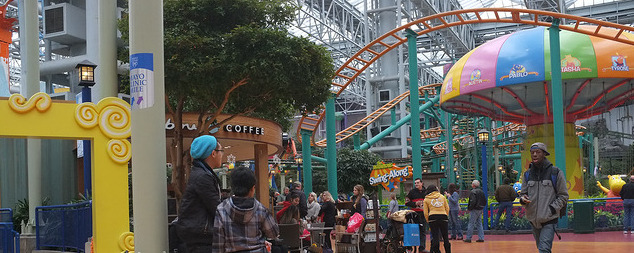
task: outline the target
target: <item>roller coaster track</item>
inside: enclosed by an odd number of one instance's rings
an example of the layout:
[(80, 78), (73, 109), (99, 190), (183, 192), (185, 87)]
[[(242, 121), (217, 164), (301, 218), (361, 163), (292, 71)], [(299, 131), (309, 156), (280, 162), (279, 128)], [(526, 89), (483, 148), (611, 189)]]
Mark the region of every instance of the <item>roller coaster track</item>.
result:
[[(336, 142), (338, 143), (350, 137), (365, 128), (388, 111), (398, 104), (403, 100), (409, 97), (410, 93), (409, 91), (406, 91), (385, 104), (380, 108), (370, 114), (361, 120), (336, 134)], [(430, 84), (432, 85), (420, 86), (419, 88), (419, 92), (422, 96), (426, 93), (431, 96), (436, 96), (436, 89), (434, 89), (442, 84)], [(318, 146), (326, 146), (326, 138), (315, 143)]]
[[(456, 26), (479, 23), (511, 23), (550, 27), (552, 23), (544, 21), (551, 18), (564, 19), (574, 24), (565, 26), (559, 26), (560, 29), (589, 35), (633, 45), (634, 41), (628, 40), (622, 33), (627, 31), (634, 32), (634, 27), (583, 17), (565, 14), (529, 9), (497, 8), (478, 8), (446, 12), (433, 15), (413, 21), (394, 29), (374, 40), (357, 52), (336, 71), (333, 79), (331, 91), (338, 96), (364, 71), (381, 57), (390, 51), (405, 43), (408, 39), (403, 36), (405, 29), (411, 28), (420, 36), (438, 30)], [(297, 136), (301, 136), (301, 130), (307, 130), (311, 132), (311, 144), (317, 145), (314, 138), (317, 129), (325, 116), (325, 110), (318, 115), (313, 114), (304, 116), (300, 119), (297, 130)], [(586, 29), (579, 25), (595, 25), (596, 29)], [(476, 19), (469, 19), (468, 15), (476, 16)], [(616, 29), (616, 31), (601, 28), (605, 27)], [(324, 145), (324, 141), (319, 141), (319, 145)]]

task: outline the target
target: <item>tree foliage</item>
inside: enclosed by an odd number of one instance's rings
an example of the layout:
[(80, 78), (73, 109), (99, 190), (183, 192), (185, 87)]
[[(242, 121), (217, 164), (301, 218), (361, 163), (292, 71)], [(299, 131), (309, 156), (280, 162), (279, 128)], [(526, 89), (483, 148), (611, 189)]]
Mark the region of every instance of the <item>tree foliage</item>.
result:
[[(372, 166), (382, 159), (379, 155), (372, 153), (367, 150), (357, 150), (346, 148), (338, 149), (337, 156), (337, 186), (339, 191), (348, 193), (352, 191), (354, 186), (358, 184), (363, 185), (366, 190), (366, 194), (370, 193), (374, 187), (370, 186), (369, 181), (370, 174), (372, 170)], [(334, 195), (337, 193), (330, 193)]]
[[(290, 36), (287, 29), (296, 10), (289, 0), (164, 0), (164, 35), (166, 107), (176, 126), (182, 125), (182, 112), (195, 112), (199, 114), (197, 125), (201, 126), (199, 135), (205, 134), (217, 125), (231, 121), (231, 117), (222, 122), (216, 122), (216, 118), (222, 113), (253, 116), (274, 120), (282, 125), (285, 130), (291, 127), (290, 119), (296, 111), (315, 111), (327, 100), (332, 76), (334, 72), (331, 56), (324, 47), (316, 45), (305, 38)], [(174, 128), (176, 137), (170, 147), (169, 155), (174, 165), (173, 183), (178, 200), (185, 185), (184, 161), (188, 159), (188, 150), (183, 148), (181, 128)], [(123, 18), (119, 26), (123, 34), (127, 34), (128, 20)], [(120, 57), (127, 61), (125, 50)]]

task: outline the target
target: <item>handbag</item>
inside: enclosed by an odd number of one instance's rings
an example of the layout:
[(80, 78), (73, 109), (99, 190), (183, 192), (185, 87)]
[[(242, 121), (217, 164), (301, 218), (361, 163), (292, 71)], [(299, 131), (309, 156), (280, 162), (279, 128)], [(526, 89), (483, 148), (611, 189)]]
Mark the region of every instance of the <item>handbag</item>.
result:
[(404, 224), (403, 225), (404, 232), (403, 245), (406, 246), (420, 246), (420, 235), (419, 224), (416, 224), (406, 223)]

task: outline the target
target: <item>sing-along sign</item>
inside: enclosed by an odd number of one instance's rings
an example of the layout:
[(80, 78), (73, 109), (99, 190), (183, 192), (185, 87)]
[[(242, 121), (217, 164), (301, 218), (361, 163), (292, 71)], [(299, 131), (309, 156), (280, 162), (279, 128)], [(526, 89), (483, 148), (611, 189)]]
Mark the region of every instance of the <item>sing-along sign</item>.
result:
[(380, 161), (374, 166), (369, 179), (371, 185), (375, 186), (381, 184), (385, 190), (392, 191), (398, 187), (395, 183), (403, 182), (407, 178), (412, 178), (413, 174), (412, 166), (398, 167), (393, 164), (386, 164)]

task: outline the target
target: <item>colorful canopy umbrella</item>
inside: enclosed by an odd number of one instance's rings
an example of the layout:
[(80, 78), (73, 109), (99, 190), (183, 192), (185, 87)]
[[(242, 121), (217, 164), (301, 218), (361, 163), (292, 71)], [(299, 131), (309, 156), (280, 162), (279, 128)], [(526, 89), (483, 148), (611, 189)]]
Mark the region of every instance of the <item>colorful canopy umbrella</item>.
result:
[[(447, 74), (442, 85), (440, 102), (443, 109), (457, 114), (474, 114), (490, 117), (497, 120), (528, 124), (528, 125), (552, 122), (552, 117), (549, 84), (551, 79), (550, 64), (549, 33), (546, 27), (538, 27), (509, 34), (492, 40), (469, 52), (454, 64)], [(605, 112), (630, 100), (634, 94), (631, 80), (634, 76), (634, 69), (630, 69), (628, 60), (634, 60), (634, 46), (610, 40), (562, 30), (560, 34), (561, 53), (560, 57), (564, 96), (565, 122), (571, 122)], [(634, 41), (634, 34), (624, 33), (626, 38)], [(597, 27), (587, 26), (582, 28), (594, 31)], [(607, 28), (601, 28), (612, 31), (616, 35), (618, 31)]]

